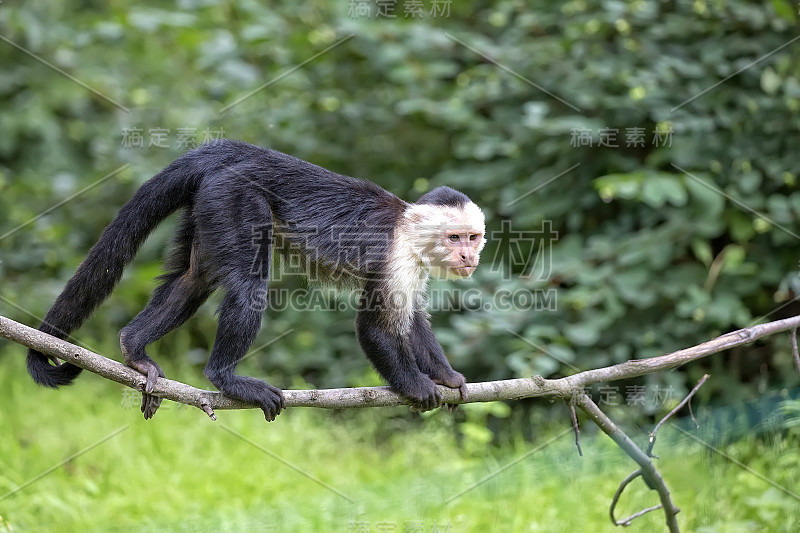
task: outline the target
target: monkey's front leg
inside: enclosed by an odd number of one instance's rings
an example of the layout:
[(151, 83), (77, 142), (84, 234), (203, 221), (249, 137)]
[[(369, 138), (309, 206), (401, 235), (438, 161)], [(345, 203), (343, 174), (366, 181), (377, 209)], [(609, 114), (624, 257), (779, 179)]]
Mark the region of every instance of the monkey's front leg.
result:
[(363, 310), (358, 313), (356, 327), (358, 340), (363, 350), (381, 376), (386, 380), (393, 389), (410, 400), (415, 408), (421, 411), (431, 410), (442, 405), (442, 396), (433, 380), (419, 369), (414, 357), (401, 337), (388, 330), (374, 311)]
[[(436, 339), (425, 311), (419, 311), (415, 314), (409, 339), (412, 344), (412, 350), (415, 355), (419, 369), (428, 376), (436, 383), (450, 388), (459, 389), (462, 401), (466, 401), (468, 396), (466, 384), (466, 380), (462, 374), (454, 370), (447, 359), (441, 346)], [(457, 404), (446, 404), (447, 409), (451, 411), (457, 408)]]

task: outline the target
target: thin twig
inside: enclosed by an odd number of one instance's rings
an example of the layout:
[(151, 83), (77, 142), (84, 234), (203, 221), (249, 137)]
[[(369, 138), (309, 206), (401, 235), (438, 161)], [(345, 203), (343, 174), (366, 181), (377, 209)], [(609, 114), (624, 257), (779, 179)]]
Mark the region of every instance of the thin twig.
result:
[(660, 504), (654, 506), (643, 509), (619, 521), (616, 525), (626, 527), (631, 525), (632, 521), (650, 512), (663, 508), (664, 507)]
[(798, 351), (797, 334), (797, 327), (794, 327), (789, 333), (792, 352), (798, 372), (800, 372), (800, 352)]
[(638, 468), (637, 470), (628, 475), (620, 484), (615, 493), (612, 499), (609, 510), (609, 515), (612, 522), (617, 526), (627, 526), (626, 521), (630, 521), (630, 518), (619, 521), (615, 518), (615, 510), (621, 496), (628, 485), (642, 474), (642, 470)]
[(690, 402), (687, 407), (689, 412), (690, 418), (694, 424), (696, 429), (699, 429), (699, 424), (697, 421), (693, 411), (692, 405)]
[(680, 531), (676, 517), (680, 509), (673, 504), (669, 491), (663, 479), (653, 463), (650, 457), (646, 454), (593, 402), (589, 396), (584, 394), (578, 405), (614, 442), (640, 466), (642, 478), (650, 489), (657, 491), (664, 511), (667, 527), (671, 533), (676, 533)]
[(695, 386), (680, 403), (659, 421), (649, 435), (649, 443), (646, 454), (652, 458), (652, 453), (656, 440), (657, 433), (661, 426), (670, 418), (680, 410), (687, 404), (689, 403), (692, 398), (699, 389), (706, 381), (709, 377), (709, 375), (705, 373)]
[(617, 520), (615, 517), (615, 509), (624, 490), (632, 481), (642, 475), (642, 469), (637, 469), (623, 480), (614, 495), (610, 506), (609, 513), (612, 522), (617, 526), (627, 527), (631, 524), (633, 520), (649, 512), (662, 508), (661, 504), (651, 507), (645, 509), (627, 517), (621, 520)]
[(580, 443), (580, 429), (578, 421), (574, 404), (571, 402), (567, 405), (569, 406), (572, 422), (575, 435), (575, 443), (579, 454), (582, 458), (582, 451)]

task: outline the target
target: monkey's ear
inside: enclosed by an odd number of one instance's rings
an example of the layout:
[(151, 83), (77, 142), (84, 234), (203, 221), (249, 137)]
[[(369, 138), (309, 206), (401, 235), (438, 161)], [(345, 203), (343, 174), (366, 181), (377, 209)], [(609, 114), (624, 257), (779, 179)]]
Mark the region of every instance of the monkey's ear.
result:
[(403, 217), (406, 223), (417, 226), (425, 226), (431, 229), (437, 227), (442, 224), (446, 223), (446, 219), (443, 215), (441, 207), (429, 204), (412, 204), (403, 212)]
[(405, 219), (409, 222), (413, 224), (418, 224), (422, 222), (426, 219), (425, 213), (418, 209), (408, 209), (405, 214)]

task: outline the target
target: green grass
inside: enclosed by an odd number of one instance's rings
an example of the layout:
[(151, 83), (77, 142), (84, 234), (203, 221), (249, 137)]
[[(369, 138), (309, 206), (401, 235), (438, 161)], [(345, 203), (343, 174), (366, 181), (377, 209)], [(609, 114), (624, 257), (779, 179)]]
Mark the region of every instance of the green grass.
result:
[[(608, 504), (621, 479), (634, 469), (632, 463), (604, 435), (598, 435), (584, 422), (583, 458), (576, 455), (571, 433), (535, 453), (529, 452), (558, 433), (495, 448), (459, 442), (459, 424), (446, 412), (427, 413), (419, 423), (408, 422), (415, 416), (402, 409), (373, 409), (337, 413), (307, 409), (290, 409), (268, 425), (257, 411), (219, 412), (215, 423), (198, 410), (167, 403), (152, 421), (143, 421), (137, 408), (125, 405), (121, 387), (92, 375), (84, 375), (74, 387), (57, 391), (39, 389), (25, 375), (22, 355), (7, 348), (0, 360), (0, 532), (10, 524), (14, 532), (41, 531), (353, 531), (356, 525), (399, 531), (414, 524), (426, 531), (449, 524), (449, 531), (620, 531), (608, 522)], [(684, 531), (799, 531), (800, 502), (751, 473), (666, 427), (656, 449), (663, 457), (657, 462), (681, 511), (679, 519)], [(795, 437), (793, 446), (786, 439), (741, 441), (722, 450), (791, 490), (800, 491), (800, 454)], [(621, 514), (656, 503), (656, 495), (637, 480), (621, 502)], [(657, 512), (636, 521), (631, 531), (663, 531), (663, 516)], [(63, 460), (117, 431), (116, 435), (68, 462)], [(64, 461), (50, 473), (3, 498), (5, 494)], [(482, 483), (475, 484), (514, 460), (518, 462)]]

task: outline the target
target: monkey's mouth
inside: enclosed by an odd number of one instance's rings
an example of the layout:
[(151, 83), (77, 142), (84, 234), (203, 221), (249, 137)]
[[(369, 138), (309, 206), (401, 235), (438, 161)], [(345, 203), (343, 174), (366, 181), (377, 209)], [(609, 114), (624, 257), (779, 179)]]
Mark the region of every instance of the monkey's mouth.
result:
[(477, 266), (471, 265), (464, 265), (466, 266), (455, 267), (451, 269), (454, 273), (461, 277), (469, 277), (476, 270)]

